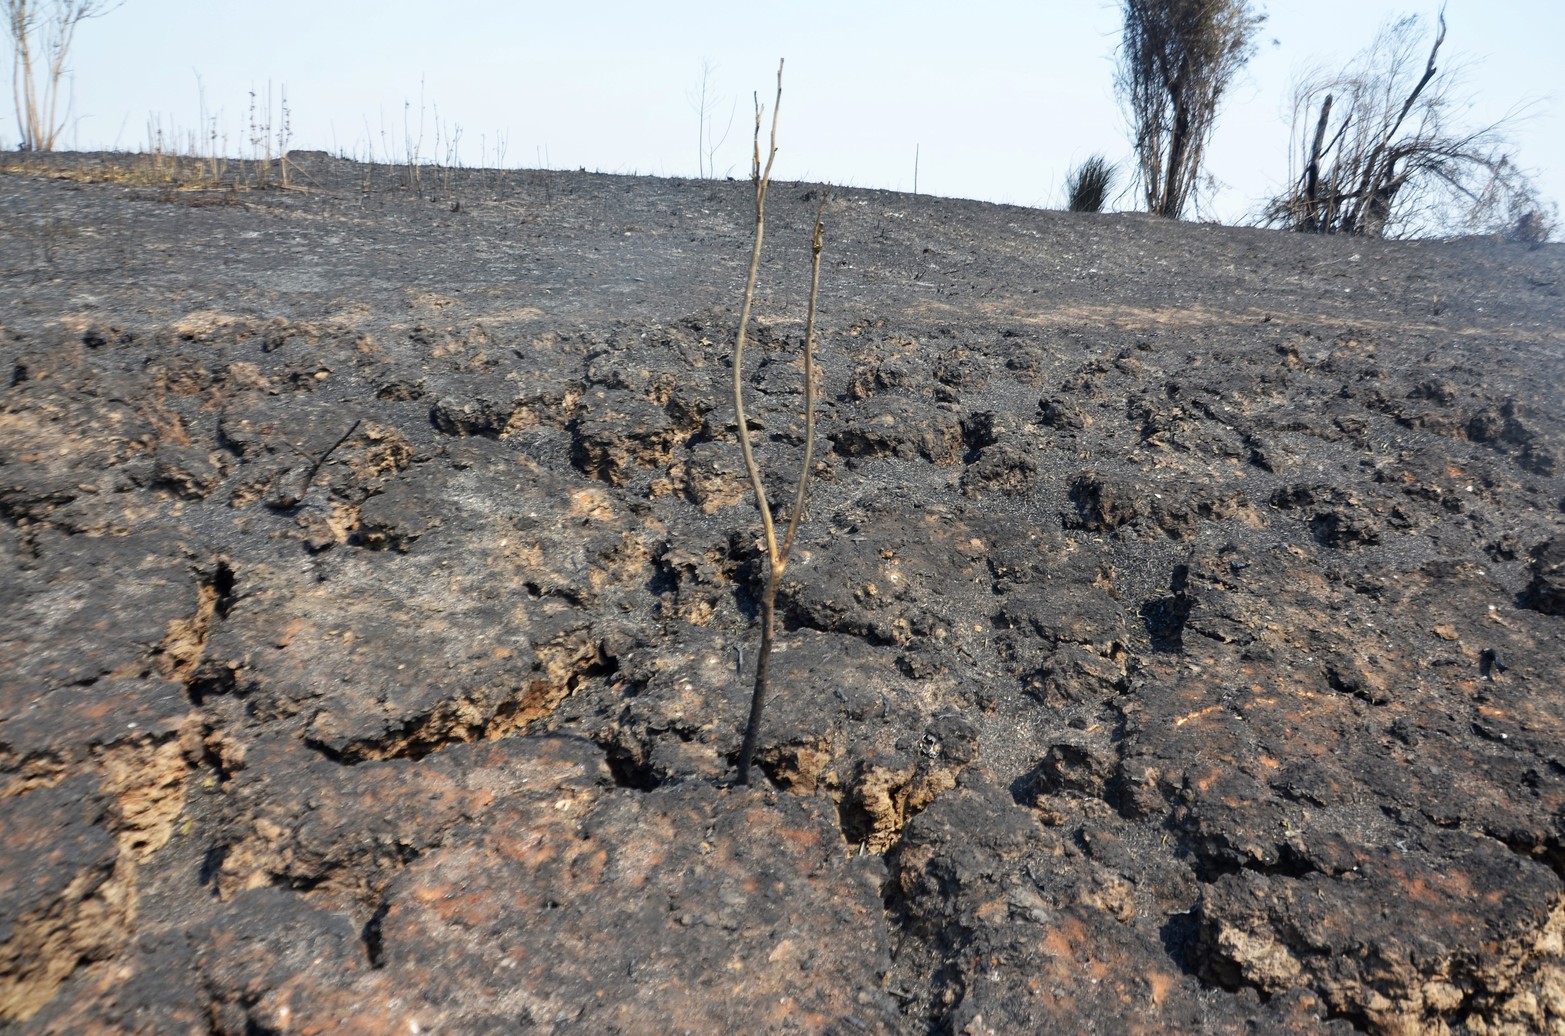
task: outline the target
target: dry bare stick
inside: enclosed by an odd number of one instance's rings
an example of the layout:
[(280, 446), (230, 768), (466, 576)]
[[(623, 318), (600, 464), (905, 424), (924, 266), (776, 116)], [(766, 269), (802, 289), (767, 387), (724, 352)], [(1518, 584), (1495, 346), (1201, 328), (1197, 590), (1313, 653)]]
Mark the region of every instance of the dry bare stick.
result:
[(739, 441), (762, 519), (769, 558), (775, 558), (778, 552), (774, 526), (758, 467), (753, 455), (743, 401), (743, 375), (742, 364), (748, 324), (758, 279), (764, 232), (764, 205), (776, 152), (776, 126), (780, 105), (783, 62), (779, 62), (777, 96), (774, 105), (769, 155), (763, 171), (760, 160), (760, 135), (762, 112), (757, 98), (756, 108), (752, 173), (756, 199), (756, 225), (751, 261), (747, 277), (733, 359), (733, 392)]
[(805, 335), (805, 405), (806, 441), (796, 497), (782, 544), (778, 544), (774, 522), (750, 440), (743, 398), (743, 355), (749, 319), (758, 278), (764, 230), (764, 205), (776, 152), (777, 117), (780, 105), (783, 65), (780, 60), (768, 158), (763, 169), (760, 158), (761, 109), (757, 101), (752, 173), (756, 194), (756, 226), (751, 263), (745, 289), (733, 360), (733, 389), (739, 441), (761, 517), (766, 542), (767, 572), (761, 599), (761, 644), (758, 652), (751, 706), (738, 763), (737, 783), (748, 784), (769, 686), (770, 659), (775, 639), (775, 609), (777, 588), (788, 562), (794, 537), (807, 505), (807, 487), (814, 446), (815, 375), (813, 355), (821, 256), (824, 243), (823, 212), (829, 192), (823, 191), (812, 236), (812, 275)]
[(821, 261), (824, 244), (823, 214), (826, 203), (830, 196), (830, 187), (822, 189), (812, 236), (811, 250), (812, 254), (811, 281), (806, 324), (804, 362), (806, 436), (794, 509), (790, 516), (780, 553), (782, 564), (786, 566), (797, 529), (807, 511), (808, 497), (808, 480), (812, 469), (815, 432), (815, 409), (816, 379), (813, 355)]

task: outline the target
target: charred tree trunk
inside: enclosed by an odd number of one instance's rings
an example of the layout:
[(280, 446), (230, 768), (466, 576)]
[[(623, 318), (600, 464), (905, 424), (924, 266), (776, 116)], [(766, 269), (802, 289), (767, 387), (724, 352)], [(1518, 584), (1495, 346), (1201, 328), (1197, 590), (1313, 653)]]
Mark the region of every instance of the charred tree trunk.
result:
[(1319, 195), (1320, 165), (1326, 130), (1333, 101), (1332, 95), (1328, 94), (1323, 102), (1305, 175), (1305, 215), (1301, 225), (1303, 229), (1313, 232), (1322, 231), (1327, 224), (1320, 219), (1322, 205)]

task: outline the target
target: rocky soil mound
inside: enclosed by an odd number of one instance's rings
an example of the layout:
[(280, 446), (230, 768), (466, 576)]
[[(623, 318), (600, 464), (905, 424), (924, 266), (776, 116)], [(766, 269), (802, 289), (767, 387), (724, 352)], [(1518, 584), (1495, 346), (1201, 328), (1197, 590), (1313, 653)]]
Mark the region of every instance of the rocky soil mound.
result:
[[(463, 172), (404, 186), (391, 171), (299, 155), (298, 191), (175, 190), (91, 182), (104, 157), (0, 179), (0, 1023), (17, 1033), (604, 1032), (1438, 1032), (1494, 1034), (1565, 1030), (1565, 251), (1481, 241), (1398, 244), (1049, 212), (847, 189), (830, 200), (822, 306), (821, 436), (809, 514), (780, 596), (781, 637), (755, 788), (730, 786), (754, 663), (760, 532), (735, 440), (729, 355), (749, 246), (750, 185), (572, 174)], [(748, 392), (761, 457), (782, 496), (801, 452), (801, 341), (814, 187), (775, 184)]]

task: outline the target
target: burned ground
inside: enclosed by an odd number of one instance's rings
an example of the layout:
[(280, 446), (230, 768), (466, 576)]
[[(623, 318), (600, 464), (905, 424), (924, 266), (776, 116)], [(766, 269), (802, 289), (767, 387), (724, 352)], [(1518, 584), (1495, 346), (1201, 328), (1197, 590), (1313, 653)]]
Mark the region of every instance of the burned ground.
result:
[[(390, 174), (318, 158), (301, 161), (302, 191), (199, 193), (11, 175), (0, 180), (0, 858), (0, 1017), (17, 1032), (560, 1031), (1525, 1033), (1565, 1028), (1565, 422), (1565, 253), (1482, 240), (1391, 244), (839, 190), (826, 209), (820, 433), (810, 512), (780, 594), (781, 636), (756, 788), (730, 787), (754, 661), (760, 533), (734, 437), (729, 357), (748, 246), (749, 185), (556, 173), (459, 173), (435, 193), (400, 190)], [(803, 443), (800, 340), (815, 187), (775, 184), (748, 386), (759, 454), (782, 497)]]

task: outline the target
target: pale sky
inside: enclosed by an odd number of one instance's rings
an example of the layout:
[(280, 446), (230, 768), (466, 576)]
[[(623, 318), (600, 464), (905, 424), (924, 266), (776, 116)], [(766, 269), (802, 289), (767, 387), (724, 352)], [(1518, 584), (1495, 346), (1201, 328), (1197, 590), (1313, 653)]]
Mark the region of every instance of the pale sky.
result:
[[(332, 0), (128, 0), (121, 9), (81, 27), (71, 63), (74, 100), (65, 147), (142, 150), (156, 123), (168, 139), (202, 133), (201, 98), (230, 154), (249, 154), (250, 90), (277, 103), (286, 88), (294, 147), (403, 161), (410, 139), (425, 159), (685, 177), (698, 172), (697, 102), (703, 62), (711, 63), (720, 135), (733, 113), (729, 136), (714, 156), (717, 173), (748, 176), (753, 90), (770, 106), (778, 57), (787, 58), (776, 177), (911, 191), (917, 155), (919, 193), (1060, 208), (1067, 169), (1095, 152), (1130, 169), (1129, 131), (1111, 85), (1121, 14), (1112, 0), (971, 0), (960, 6), (923, 0), (841, 0), (833, 5), (695, 0), (534, 3), (494, 0), (339, 2)], [(1217, 219), (1241, 221), (1288, 178), (1288, 109), (1294, 76), (1311, 65), (1341, 66), (1397, 14), (1417, 13), (1432, 27), (1436, 0), (1268, 0), (1256, 55), (1229, 92), (1205, 168), (1227, 186), (1208, 209)], [(1519, 164), (1533, 171), (1545, 199), (1565, 204), (1565, 0), (1448, 0), (1444, 64), (1463, 62), (1473, 127), (1526, 108), (1510, 132)], [(11, 112), (0, 125), (0, 146), (14, 147), (18, 136)]]

